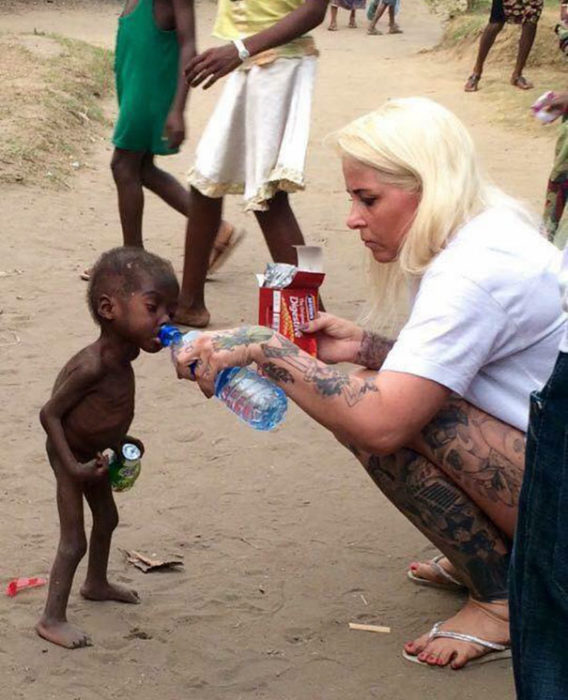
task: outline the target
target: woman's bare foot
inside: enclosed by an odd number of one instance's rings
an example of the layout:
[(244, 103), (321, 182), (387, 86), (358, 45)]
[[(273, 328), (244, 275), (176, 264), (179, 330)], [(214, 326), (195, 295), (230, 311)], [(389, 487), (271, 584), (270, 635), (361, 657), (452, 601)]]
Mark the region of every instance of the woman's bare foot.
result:
[(328, 31), (337, 31), (338, 27), (336, 22), (332, 21), (329, 25), (328, 27)]
[(83, 597), (89, 600), (99, 601), (110, 600), (127, 603), (134, 604), (140, 603), (140, 598), (135, 590), (106, 582), (106, 584), (90, 584), (86, 583), (81, 587), (80, 592)]
[[(453, 583), (452, 578), (455, 582), (455, 586), (463, 585), (458, 572), (446, 556), (425, 562), (412, 562), (409, 567), (410, 572), (413, 574), (413, 578), (437, 584), (446, 586)], [(443, 576), (445, 572), (448, 576)]]
[[(457, 633), (471, 635), (494, 643), (508, 645), (510, 641), (508, 604), (506, 600), (490, 603), (481, 602), (470, 599), (462, 609), (454, 616), (440, 625), (440, 630)], [(439, 638), (431, 639), (428, 633), (404, 645), (405, 652), (421, 661), (433, 666), (449, 666), (453, 669), (463, 668), (468, 662), (492, 652), (476, 643), (447, 638)]]
[(174, 322), (185, 326), (189, 326), (197, 328), (203, 328), (209, 325), (210, 319), (210, 314), (204, 306), (200, 307), (186, 307), (180, 304), (177, 308), (174, 318)]
[(39, 636), (55, 644), (71, 649), (84, 647), (93, 645), (90, 639), (86, 634), (72, 626), (67, 621), (55, 620), (49, 620), (42, 617), (36, 625), (35, 629)]

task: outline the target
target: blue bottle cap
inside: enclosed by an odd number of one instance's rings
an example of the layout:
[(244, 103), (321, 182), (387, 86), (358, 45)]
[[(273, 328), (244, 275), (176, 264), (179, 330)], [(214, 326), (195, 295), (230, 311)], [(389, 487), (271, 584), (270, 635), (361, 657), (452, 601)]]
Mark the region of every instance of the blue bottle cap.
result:
[(160, 329), (158, 336), (161, 343), (165, 348), (173, 344), (176, 344), (181, 342), (183, 336), (179, 329), (175, 326), (168, 324), (164, 324)]

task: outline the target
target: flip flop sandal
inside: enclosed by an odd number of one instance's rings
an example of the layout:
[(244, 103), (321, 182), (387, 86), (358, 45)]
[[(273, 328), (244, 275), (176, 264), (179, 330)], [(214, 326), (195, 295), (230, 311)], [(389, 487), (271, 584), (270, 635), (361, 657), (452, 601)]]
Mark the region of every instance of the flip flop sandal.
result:
[(85, 281), (89, 281), (91, 276), (92, 270), (91, 268), (87, 268), (81, 272), (79, 276), (80, 276), (80, 279)]
[(477, 74), (473, 73), (468, 77), (464, 87), (464, 91), (469, 92), (473, 92), (478, 91), (478, 86), (481, 76)]
[(521, 75), (511, 82), (512, 85), (522, 90), (528, 90), (533, 88), (533, 84), (528, 81), (525, 77)]
[(331, 26), (331, 25), (327, 27), (328, 31), (337, 31), (338, 29), (338, 27), (336, 26)]
[(246, 232), (243, 229), (238, 231), (233, 231), (228, 239), (224, 242), (215, 242), (211, 258), (208, 269), (208, 273), (212, 273), (218, 270), (234, 252), (243, 240)]
[(424, 578), (415, 574), (409, 569), (406, 576), (415, 584), (444, 590), (455, 591), (462, 591), (466, 590), (466, 586), (455, 578), (439, 564), (440, 560), (445, 557), (441, 553), (428, 562), (428, 563), (445, 582), (439, 582)]
[(391, 34), (401, 34), (403, 33), (403, 29), (402, 31), (397, 25), (392, 27), (390, 27), (388, 33)]
[[(440, 628), (441, 622), (436, 622), (429, 633), (429, 640), (440, 638), (447, 638), (476, 644), (488, 650), (484, 655), (467, 662), (466, 666), (480, 665), (494, 661), (511, 658), (511, 651), (510, 644), (502, 644), (482, 639), (473, 635), (442, 630)], [(436, 667), (418, 659), (418, 655), (412, 655), (403, 650), (402, 655), (406, 660), (423, 666)], [(452, 667), (448, 663), (444, 668)]]
[(371, 29), (368, 29), (367, 32), (368, 35), (374, 35), (372, 36), (378, 35), (382, 35), (382, 32), (380, 31), (375, 28)]

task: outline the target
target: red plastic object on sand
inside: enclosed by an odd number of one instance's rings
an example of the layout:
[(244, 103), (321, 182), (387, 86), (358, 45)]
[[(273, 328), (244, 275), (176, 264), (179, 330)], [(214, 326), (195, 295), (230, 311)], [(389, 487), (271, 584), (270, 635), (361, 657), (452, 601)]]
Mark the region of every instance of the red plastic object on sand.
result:
[(17, 578), (12, 580), (7, 584), (6, 591), (6, 595), (12, 597), (16, 596), (21, 591), (30, 588), (39, 587), (44, 585), (48, 582), (46, 578), (38, 577), (23, 578)]

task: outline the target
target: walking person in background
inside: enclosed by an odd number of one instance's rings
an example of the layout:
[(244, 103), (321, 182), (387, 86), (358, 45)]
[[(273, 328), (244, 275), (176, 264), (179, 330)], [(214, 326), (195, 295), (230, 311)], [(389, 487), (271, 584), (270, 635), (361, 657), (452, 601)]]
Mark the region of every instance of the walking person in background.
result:
[(304, 189), (304, 166), (309, 134), (312, 95), (315, 76), (317, 51), (314, 40), (306, 34), (324, 20), (328, 0), (219, 0), (214, 35), (227, 41), (225, 45), (207, 50), (189, 62), (185, 76), (193, 88), (201, 84), (206, 88), (233, 70), (197, 147), (195, 162), (189, 173), (190, 197), (182, 287), (176, 317), (176, 322), (196, 327), (207, 326), (211, 317), (205, 304), (204, 287), (209, 258), (222, 215), (223, 198), (226, 194), (243, 193), (245, 210), (253, 211), (263, 233), (273, 261), (297, 264), (296, 245), (304, 244), (304, 237), (289, 203), (288, 193)]
[(389, 27), (388, 34), (398, 34), (403, 33), (396, 21), (396, 15), (400, 8), (400, 0), (381, 0), (380, 3), (372, 2), (368, 11), (367, 16), (370, 21), (367, 32), (370, 35), (379, 35), (383, 33), (376, 29), (376, 25), (388, 7)]
[[(558, 230), (568, 199), (568, 91), (557, 94), (551, 93), (542, 106), (549, 113), (552, 121), (560, 117), (561, 121), (555, 149), (555, 158), (547, 186), (545, 206), (543, 216), (543, 229), (549, 240), (553, 242), (558, 248), (564, 249), (568, 236), (568, 230)], [(568, 5), (561, 4), (560, 21), (555, 30), (558, 36), (560, 50), (568, 56)]]
[[(111, 162), (112, 173), (117, 188), (119, 212), (125, 246), (143, 247), (142, 227), (144, 204), (144, 188), (150, 190), (183, 216), (188, 216), (188, 193), (184, 186), (171, 175), (155, 165), (155, 156), (176, 154), (185, 137), (184, 112), (189, 89), (183, 74), (183, 67), (195, 54), (195, 29), (193, 0), (126, 0), (123, 12), (119, 18), (115, 54), (115, 73), (119, 112), (113, 135), (114, 150)], [(224, 223), (220, 228), (210, 262), (218, 268), (220, 255), (224, 260), (235, 242), (232, 226)], [(87, 269), (80, 276), (87, 281), (91, 272)]]
[(485, 61), (494, 42), (506, 23), (521, 24), (521, 34), (519, 42), (516, 63), (510, 81), (513, 86), (523, 90), (531, 89), (534, 85), (523, 76), (523, 71), (533, 45), (538, 23), (543, 7), (543, 0), (493, 0), (491, 10), (489, 22), (481, 37), (476, 62), (473, 69), (464, 86), (466, 92), (477, 92)]
[(357, 28), (356, 17), (356, 9), (365, 10), (366, 4), (366, 0), (331, 0), (330, 5), (330, 23), (328, 27), (328, 31), (338, 31), (337, 19), (338, 9), (340, 8), (350, 11), (348, 28)]

